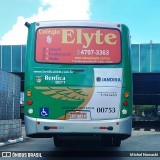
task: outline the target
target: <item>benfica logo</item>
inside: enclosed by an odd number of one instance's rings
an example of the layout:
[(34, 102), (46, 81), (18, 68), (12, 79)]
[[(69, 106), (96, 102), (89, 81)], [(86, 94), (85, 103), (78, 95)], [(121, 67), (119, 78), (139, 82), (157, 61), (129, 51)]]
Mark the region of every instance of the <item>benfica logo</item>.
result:
[(36, 76), (36, 80), (39, 84), (42, 80), (42, 77), (40, 76)]

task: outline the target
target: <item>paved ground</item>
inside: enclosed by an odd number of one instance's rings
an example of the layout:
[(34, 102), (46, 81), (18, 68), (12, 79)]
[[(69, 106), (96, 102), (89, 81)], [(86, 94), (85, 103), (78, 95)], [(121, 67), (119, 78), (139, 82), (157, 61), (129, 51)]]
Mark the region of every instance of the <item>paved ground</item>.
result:
[[(23, 142), (11, 145), (3, 146), (5, 147), (0, 147), (0, 151), (7, 152), (14, 151), (12, 152), (19, 151), (17, 152), (28, 151), (33, 151), (37, 152), (42, 151), (40, 152), (46, 151), (47, 156), (54, 156), (53, 158), (56, 159), (65, 159), (70, 160), (75, 159), (80, 160), (78, 159), (97, 160), (104, 160), (108, 159), (119, 160), (134, 159), (138, 160), (142, 159), (149, 160), (160, 159), (160, 154), (158, 158), (152, 157), (116, 157), (112, 158), (106, 157), (106, 152), (111, 152), (117, 154), (122, 153), (125, 151), (129, 151), (129, 153), (136, 152), (145, 152), (152, 151), (156, 153), (160, 150), (160, 132), (154, 131), (155, 130), (147, 131), (143, 130), (142, 128), (138, 131), (133, 129), (132, 135), (129, 139), (122, 141), (121, 147), (113, 147), (113, 148), (98, 146), (98, 143), (95, 141), (87, 141), (79, 142), (76, 146), (72, 146), (61, 148), (57, 148), (54, 146), (52, 138), (43, 138), (45, 139), (37, 138), (29, 138), (25, 136), (24, 126), (23, 128), (22, 126), (23, 137), (24, 135), (24, 140)], [(31, 159), (30, 157), (26, 160)], [(55, 154), (59, 156), (58, 157), (56, 156), (55, 155)], [(16, 158), (11, 158), (14, 159), (18, 159)]]

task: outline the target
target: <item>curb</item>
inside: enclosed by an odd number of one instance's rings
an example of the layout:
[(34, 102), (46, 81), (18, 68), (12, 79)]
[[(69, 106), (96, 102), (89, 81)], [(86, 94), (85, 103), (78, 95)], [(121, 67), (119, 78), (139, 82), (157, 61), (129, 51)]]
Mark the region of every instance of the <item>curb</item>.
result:
[(11, 140), (11, 139), (5, 142), (0, 142), (0, 147), (3, 146), (11, 144), (18, 143), (23, 141), (23, 137), (22, 137), (15, 139)]
[(145, 127), (147, 128), (134, 127), (133, 129), (132, 127), (132, 131), (145, 131), (156, 132), (160, 132), (160, 129), (154, 128), (149, 128)]

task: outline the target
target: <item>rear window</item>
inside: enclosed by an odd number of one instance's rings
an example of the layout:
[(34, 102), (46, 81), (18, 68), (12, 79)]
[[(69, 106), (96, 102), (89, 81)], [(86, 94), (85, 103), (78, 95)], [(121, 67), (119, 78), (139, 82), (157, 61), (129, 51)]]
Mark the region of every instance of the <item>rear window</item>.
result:
[(37, 62), (48, 63), (78, 64), (100, 64), (115, 63), (119, 63), (121, 60), (121, 44), (120, 31), (115, 29), (101, 28), (83, 28), (73, 27), (67, 28), (69, 27), (61, 28), (40, 28), (37, 30), (36, 37), (36, 53), (35, 57)]

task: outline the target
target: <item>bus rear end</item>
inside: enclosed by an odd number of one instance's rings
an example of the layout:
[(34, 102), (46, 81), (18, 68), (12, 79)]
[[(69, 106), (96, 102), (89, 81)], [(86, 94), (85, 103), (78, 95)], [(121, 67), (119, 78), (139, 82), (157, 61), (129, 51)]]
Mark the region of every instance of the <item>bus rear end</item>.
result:
[[(120, 145), (121, 140), (128, 138), (131, 134), (132, 89), (131, 82), (131, 74), (129, 56), (129, 38), (128, 29), (124, 25), (109, 23), (91, 22), (79, 21), (75, 22), (69, 21), (55, 21), (51, 22), (42, 22), (34, 23), (29, 26), (29, 32), (27, 48), (26, 77), (25, 82), (26, 97), (25, 100), (25, 114), (26, 132), (29, 137), (54, 137), (55, 145), (60, 147), (63, 143), (63, 138), (83, 135), (88, 136), (97, 135), (101, 139), (103, 143), (116, 146)], [(29, 41), (31, 37), (33, 41)]]

